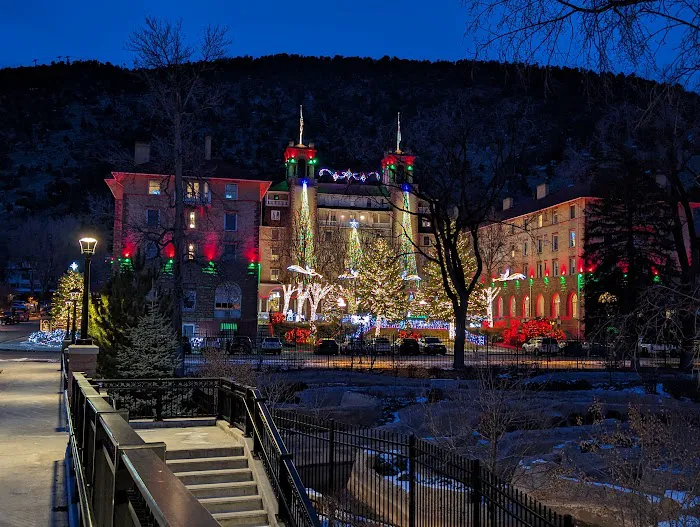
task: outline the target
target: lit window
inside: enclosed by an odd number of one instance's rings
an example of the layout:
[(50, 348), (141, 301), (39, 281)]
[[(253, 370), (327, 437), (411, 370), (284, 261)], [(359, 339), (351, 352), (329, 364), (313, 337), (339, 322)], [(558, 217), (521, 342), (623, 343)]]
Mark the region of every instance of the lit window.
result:
[(570, 258), (569, 261), (569, 273), (570, 275), (574, 275), (576, 272), (575, 270), (576, 266), (576, 262), (575, 258)]
[(271, 220), (274, 221), (279, 221), (281, 218), (281, 211), (277, 210), (272, 210), (271, 213)]
[(225, 231), (236, 231), (237, 229), (237, 215), (235, 214), (231, 214), (227, 213), (225, 216), (225, 223), (224, 227)]
[(544, 218), (543, 214), (539, 214), (538, 217), (538, 227), (542, 227), (543, 226)]
[(552, 237), (552, 251), (558, 251), (558, 234), (553, 234)]
[(161, 193), (160, 180), (156, 179), (150, 179), (149, 181), (148, 192), (151, 195), (160, 195)]
[(576, 232), (573, 230), (572, 229), (569, 233), (569, 247), (572, 248), (576, 247)]
[(537, 240), (537, 251), (540, 255), (543, 251), (543, 238), (542, 240), (541, 238)]
[(421, 226), (424, 228), (430, 228), (431, 226), (431, 222), (428, 218), (424, 217), (421, 217)]
[(576, 207), (575, 205), (571, 205), (570, 208), (570, 219), (575, 219), (576, 217)]
[(271, 268), (270, 271), (270, 280), (274, 281), (278, 281), (279, 280), (280, 270), (281, 269), (275, 268)]
[(336, 212), (330, 212), (329, 217), (329, 221), (332, 222), (336, 222), (337, 220), (337, 216)]
[(183, 292), (183, 311), (193, 311), (196, 306), (196, 291), (192, 290), (187, 290)]
[(280, 257), (279, 250), (279, 248), (274, 248), (274, 246), (271, 250), (270, 257), (270, 261), (275, 262), (279, 261)]
[(238, 185), (236, 184), (226, 184), (225, 189), (225, 199), (230, 200), (237, 200), (238, 198)]
[(150, 227), (157, 227), (159, 224), (159, 210), (153, 209), (147, 209), (147, 226)]
[(192, 229), (196, 228), (196, 214), (194, 211), (190, 211), (188, 216), (189, 220), (188, 224), (190, 229)]
[(196, 245), (191, 243), (187, 245), (187, 259), (190, 260), (194, 260), (196, 255)]

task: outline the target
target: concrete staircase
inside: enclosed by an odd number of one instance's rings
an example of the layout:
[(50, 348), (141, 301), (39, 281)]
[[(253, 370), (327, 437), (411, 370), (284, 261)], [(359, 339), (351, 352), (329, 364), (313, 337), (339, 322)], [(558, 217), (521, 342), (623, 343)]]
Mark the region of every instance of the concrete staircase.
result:
[(256, 480), (243, 446), (182, 450), (168, 450), (166, 456), (168, 466), (187, 488), (209, 511), (222, 527), (267, 527), (272, 525), (264, 506), (259, 484)]

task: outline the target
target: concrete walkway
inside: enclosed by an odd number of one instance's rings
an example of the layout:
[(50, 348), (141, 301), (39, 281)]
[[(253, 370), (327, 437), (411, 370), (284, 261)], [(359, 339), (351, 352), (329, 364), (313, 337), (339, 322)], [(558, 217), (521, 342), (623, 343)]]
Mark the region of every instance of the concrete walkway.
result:
[(68, 439), (60, 387), (60, 365), (55, 362), (37, 362), (30, 360), (19, 362), (17, 353), (0, 355), (0, 527), (22, 527), (37, 526), (64, 527), (68, 525), (66, 507), (64, 459)]

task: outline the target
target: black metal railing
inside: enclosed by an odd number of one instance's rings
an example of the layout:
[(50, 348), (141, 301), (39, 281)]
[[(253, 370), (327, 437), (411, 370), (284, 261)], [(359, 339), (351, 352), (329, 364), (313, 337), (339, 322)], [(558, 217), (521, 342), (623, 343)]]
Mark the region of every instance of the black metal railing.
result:
[(215, 527), (219, 524), (168, 468), (164, 461), (165, 443), (147, 443), (127, 424), (127, 411), (114, 409), (81, 373), (72, 373), (69, 389), (64, 391), (69, 437), (68, 460), (70, 464), (69, 479), (70, 483), (69, 494), (74, 497), (70, 506), (75, 509), (77, 524), (83, 527), (114, 525), (135, 526), (199, 525), (206, 527)]
[(478, 460), (471, 460), (414, 436), (385, 432), (306, 415), (290, 410), (274, 409), (272, 414), (285, 442), (294, 454), (295, 464), (315, 500), (316, 508), (329, 525), (354, 525), (360, 523), (406, 527), (439, 525), (448, 527), (515, 526), (540, 527), (569, 527), (573, 525), (571, 516), (559, 514), (485, 469)]
[[(452, 369), (454, 362), (454, 342), (440, 337), (439, 342), (444, 346), (406, 345), (396, 336), (387, 337), (388, 342), (377, 343), (370, 338), (354, 341), (339, 337), (338, 347), (320, 346), (318, 342), (287, 341), (281, 337), (281, 347), (276, 349), (265, 342), (266, 336), (248, 340), (226, 333), (201, 333), (190, 338), (190, 344), (185, 355), (185, 368), (187, 373), (196, 373), (204, 367), (209, 353), (214, 352), (219, 356), (215, 360), (236, 364), (248, 364), (256, 368), (304, 369), (315, 368), (363, 371), (384, 370), (409, 370), (420, 369)], [(556, 353), (539, 353), (482, 338), (479, 344), (467, 341), (465, 351), (465, 366), (474, 368), (495, 367), (524, 370), (559, 371), (635, 371), (647, 369), (670, 369), (679, 367), (679, 355), (671, 351), (658, 350), (649, 352), (644, 349), (621, 350), (608, 343), (571, 340), (560, 342)]]

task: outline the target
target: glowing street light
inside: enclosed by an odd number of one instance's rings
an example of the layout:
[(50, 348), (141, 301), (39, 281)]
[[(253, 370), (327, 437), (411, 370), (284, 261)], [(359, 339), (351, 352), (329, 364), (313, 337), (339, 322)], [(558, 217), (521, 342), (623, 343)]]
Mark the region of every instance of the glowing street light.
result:
[(81, 252), (85, 257), (84, 276), (84, 282), (82, 304), (81, 333), (81, 338), (78, 343), (85, 345), (93, 344), (88, 335), (88, 316), (90, 288), (90, 280), (91, 258), (95, 253), (97, 242), (96, 238), (86, 237), (79, 240)]

